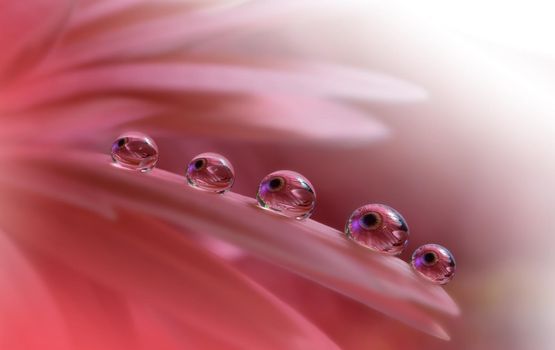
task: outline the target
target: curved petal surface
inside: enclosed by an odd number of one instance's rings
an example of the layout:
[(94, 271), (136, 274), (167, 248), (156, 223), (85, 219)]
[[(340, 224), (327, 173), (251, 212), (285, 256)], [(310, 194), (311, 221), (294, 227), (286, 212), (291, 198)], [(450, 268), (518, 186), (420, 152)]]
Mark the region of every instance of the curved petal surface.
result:
[[(287, 219), (256, 207), (254, 200), (235, 194), (220, 196), (200, 192), (186, 186), (181, 177), (159, 170), (146, 174), (139, 174), (121, 170), (111, 165), (107, 157), (93, 154), (60, 152), (50, 156), (47, 161), (39, 151), (24, 153), (6, 163), (9, 172), (18, 174), (17, 179), (12, 176), (0, 178), (6, 181), (55, 196), (62, 192), (68, 197), (73, 193), (80, 193), (76, 201), (82, 201), (84, 206), (89, 206), (93, 193), (101, 196), (114, 207), (123, 207), (157, 216), (189, 230), (214, 235), (218, 238), (238, 246), (251, 253), (359, 301), (375, 309), (413, 325), (422, 325), (422, 313), (418, 313), (415, 305), (420, 304), (451, 314), (459, 314), (457, 306), (441, 287), (429, 284), (417, 278), (406, 263), (397, 258), (371, 253), (343, 238), (338, 231), (310, 220), (302, 222)], [(434, 323), (421, 328), (429, 333), (445, 338), (445, 334), (439, 325)], [(32, 181), (40, 176), (41, 182)]]
[[(324, 349), (337, 349), (336, 345), (314, 326), (286, 304), (230, 267), (226, 262), (206, 253), (186, 240), (172, 228), (151, 218), (118, 209), (115, 216), (107, 217), (59, 200), (34, 193), (28, 189), (2, 188), (3, 201), (9, 201), (0, 214), (0, 225), (25, 253), (28, 261), (34, 266), (55, 301), (48, 303), (55, 310), (52, 315), (63, 314), (63, 319), (52, 324), (68, 331), (65, 338), (76, 349), (147, 349), (143, 338), (161, 336), (155, 332), (140, 333), (136, 324), (144, 322), (157, 323), (160, 318), (165, 321), (158, 325), (158, 330), (176, 328), (183, 335), (164, 338), (171, 349), (182, 348), (183, 344), (210, 349), (226, 348), (235, 349), (305, 349), (312, 346)], [(20, 304), (15, 308), (21, 317), (32, 317), (34, 312), (32, 305)], [(15, 323), (2, 328), (11, 334), (22, 335), (22, 329)], [(20, 349), (19, 345), (8, 339), (7, 349)], [(49, 341), (44, 345), (53, 350), (55, 344)], [(22, 262), (9, 260), (8, 264), (18, 266)], [(8, 314), (7, 320), (17, 320)]]

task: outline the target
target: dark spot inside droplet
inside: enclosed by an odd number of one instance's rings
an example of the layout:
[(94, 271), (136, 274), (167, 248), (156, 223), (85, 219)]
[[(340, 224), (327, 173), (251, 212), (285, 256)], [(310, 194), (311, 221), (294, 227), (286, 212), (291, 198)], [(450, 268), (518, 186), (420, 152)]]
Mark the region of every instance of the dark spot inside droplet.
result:
[(400, 216), (399, 215), (399, 220), (400, 224), (399, 229), (403, 231), (408, 232), (408, 225), (407, 225), (405, 220)]
[(196, 170), (198, 170), (202, 169), (205, 163), (205, 160), (203, 159), (199, 159), (195, 161), (194, 166)]
[(374, 229), (379, 224), (380, 220), (380, 218), (377, 213), (368, 213), (363, 216), (362, 215), (361, 222), (362, 226), (367, 229)]
[(118, 147), (123, 147), (125, 145), (126, 141), (126, 139), (124, 138), (120, 138), (117, 142)]
[(429, 252), (425, 254), (424, 253), (423, 258), (424, 261), (427, 265), (431, 265), (435, 263), (437, 259), (437, 258), (436, 254), (432, 252)]
[(305, 190), (312, 194), (314, 194), (314, 190), (312, 189), (310, 185), (309, 185), (305, 182), (301, 180), (302, 181), (299, 181), (301, 185), (302, 185)]
[(270, 190), (277, 190), (281, 188), (283, 184), (283, 179), (278, 177), (276, 177), (269, 181), (268, 185)]

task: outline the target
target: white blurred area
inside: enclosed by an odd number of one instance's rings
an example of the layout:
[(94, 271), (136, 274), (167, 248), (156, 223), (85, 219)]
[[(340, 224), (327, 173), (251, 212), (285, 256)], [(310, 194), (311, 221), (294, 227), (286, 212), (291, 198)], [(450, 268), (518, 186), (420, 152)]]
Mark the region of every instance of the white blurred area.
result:
[(409, 13), (413, 13), (432, 24), (442, 26), (450, 31), (482, 40), (535, 54), (547, 55), (555, 59), (555, 41), (553, 37), (555, 30), (555, 22), (553, 18), (555, 11), (555, 3), (551, 1), (506, 1), (496, 0), (480, 1), (476, 0), (458, 1), (423, 0), (416, 2), (397, 2), (397, 8), (402, 7)]
[[(468, 169), (482, 174), (461, 175), (461, 187), (469, 186), (470, 197), (483, 202), (463, 215), (478, 217), (489, 209), (492, 226), (464, 240), (470, 252), (482, 239), (488, 249), (503, 249), (507, 257), (483, 261), (483, 270), (491, 270), (491, 275), (483, 273), (484, 281), (473, 282), (488, 284), (487, 280), (506, 275), (490, 287), (500, 293), (490, 298), (499, 304), (495, 307), (479, 306), (483, 311), (482, 319), (497, 322), (494, 313), (500, 318), (513, 318), (505, 330), (507, 338), (518, 337), (515, 348), (542, 349), (555, 349), (553, 330), (555, 326), (555, 274), (553, 213), (555, 209), (555, 1), (444, 1), (428, 0), (423, 1), (390, 1), (359, 5), (349, 18), (359, 18), (353, 34), (357, 43), (345, 59), (393, 74), (397, 74), (422, 86), (430, 92), (429, 106), (422, 109), (420, 113), (439, 112), (428, 120), (437, 122), (431, 132), (445, 131), (449, 138), (460, 138), (460, 147), (467, 149), (455, 155), (437, 155), (446, 166), (451, 166), (450, 157), (460, 156), (463, 163), (468, 160)], [(420, 134), (408, 142), (421, 143), (435, 134), (424, 136)], [(425, 146), (414, 146), (422, 148), (422, 157), (433, 157), (432, 152)], [(468, 231), (476, 231), (475, 226), (468, 224)], [(480, 198), (480, 193), (497, 198)], [(501, 331), (491, 337), (504, 337)], [(442, 147), (440, 140), (431, 147)], [(346, 53), (349, 46), (339, 44)], [(464, 305), (463, 309), (471, 310), (472, 305)], [(472, 326), (467, 325), (467, 332), (471, 333)]]
[[(553, 226), (555, 207), (555, 1), (457, 1), (422, 0), (418, 1), (323, 1), (303, 15), (294, 14), (280, 25), (251, 39), (257, 43), (249, 46), (268, 55), (290, 53), (348, 64), (382, 72), (418, 84), (429, 92), (429, 99), (418, 105), (393, 108), (372, 104), (369, 108), (393, 129), (391, 144), (383, 148), (391, 155), (404, 160), (419, 187), (433, 186), (437, 183), (460, 195), (462, 237), (453, 239), (455, 247), (464, 258), (460, 273), (450, 290), (461, 299), (463, 314), (460, 328), (446, 348), (485, 349), (554, 349), (555, 309), (555, 257), (553, 253), (555, 230)], [(441, 239), (428, 230), (430, 239)]]
[[(354, 58), (359, 50), (371, 62), (370, 67), (379, 67), (392, 73), (398, 72), (430, 91), (430, 110), (440, 112), (436, 118), (446, 118), (435, 131), (446, 129), (445, 133), (461, 138), (461, 147), (468, 147), (459, 154), (474, 159), (468, 163), (469, 170), (484, 172), (474, 180), (486, 196), (498, 196), (482, 200), (487, 205), (477, 206), (476, 218), (485, 210), (491, 210), (492, 228), (466, 240), (469, 251), (483, 239), (489, 249), (504, 249), (507, 258), (484, 262), (484, 270), (491, 269), (486, 264), (507, 266), (492, 269), (492, 275), (483, 274), (485, 279), (495, 279), (509, 271), (493, 299), (502, 300), (497, 307), (504, 310), (484, 307), (483, 319), (497, 320), (487, 312), (498, 313), (498, 318), (513, 318), (505, 336), (519, 338), (514, 348), (555, 349), (555, 279), (554, 236), (553, 217), (555, 209), (555, 1), (445, 1), (427, 0), (423, 1), (391, 1), (362, 6), (356, 16), (364, 20), (358, 31), (367, 33), (367, 40), (352, 52)], [(415, 136), (413, 142), (421, 142), (422, 137)], [(450, 163), (448, 154), (444, 161), (447, 167)], [(509, 228), (501, 229), (503, 219)], [(481, 191), (475, 187), (477, 201)], [(474, 211), (470, 207), (467, 214), (472, 217)], [(476, 230), (470, 224), (468, 230)]]

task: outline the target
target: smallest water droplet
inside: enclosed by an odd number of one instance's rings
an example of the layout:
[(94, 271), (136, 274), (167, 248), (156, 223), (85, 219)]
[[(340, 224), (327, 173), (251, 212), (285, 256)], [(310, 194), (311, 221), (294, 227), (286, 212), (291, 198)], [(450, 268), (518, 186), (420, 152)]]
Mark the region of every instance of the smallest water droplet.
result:
[(144, 134), (137, 132), (128, 132), (117, 138), (112, 145), (111, 154), (112, 158), (117, 165), (123, 168), (133, 170), (144, 172), (153, 169), (158, 161), (159, 155), (158, 148), (153, 139)]
[(450, 251), (441, 245), (433, 244), (427, 244), (416, 249), (412, 256), (411, 265), (418, 275), (427, 280), (433, 283), (440, 284), (445, 284), (449, 282), (453, 279), (455, 273), (456, 265), (454, 258)]

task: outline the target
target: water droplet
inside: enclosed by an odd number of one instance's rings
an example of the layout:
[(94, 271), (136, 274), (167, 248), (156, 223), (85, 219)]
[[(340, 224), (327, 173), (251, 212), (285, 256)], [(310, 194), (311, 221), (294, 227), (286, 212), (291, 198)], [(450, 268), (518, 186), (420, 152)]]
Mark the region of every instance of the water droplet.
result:
[(281, 170), (272, 173), (263, 178), (259, 186), (257, 197), (258, 202), (260, 206), (278, 212), (288, 217), (293, 217), (300, 220), (307, 218), (311, 215), (314, 209), (316, 201), (316, 195), (313, 187), (309, 181), (303, 176), (296, 172), (285, 170)]
[(416, 249), (412, 256), (411, 264), (414, 270), (422, 277), (427, 280), (437, 284), (445, 284), (451, 281), (455, 273), (456, 264), (453, 255), (445, 247), (435, 244), (427, 244)]
[(231, 188), (235, 180), (234, 170), (230, 162), (222, 155), (215, 153), (203, 153), (192, 159), (187, 168), (186, 174), (186, 178), (189, 184), (193, 187), (212, 192), (223, 193)]
[(379, 204), (369, 204), (359, 208), (354, 211), (347, 222), (345, 229), (346, 236), (361, 245), (375, 251), (392, 255), (400, 254), (408, 243), (409, 232), (408, 227), (403, 217), (394, 209), (385, 205)]
[(138, 132), (130, 132), (122, 135), (116, 139), (112, 145), (111, 154), (112, 158), (117, 165), (124, 168), (144, 172), (148, 171), (154, 168), (158, 160), (159, 156), (158, 147), (152, 139), (146, 135)]

